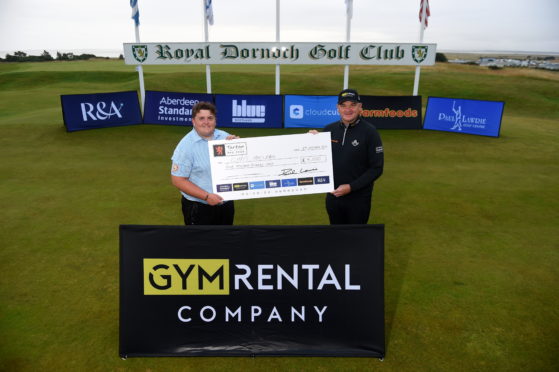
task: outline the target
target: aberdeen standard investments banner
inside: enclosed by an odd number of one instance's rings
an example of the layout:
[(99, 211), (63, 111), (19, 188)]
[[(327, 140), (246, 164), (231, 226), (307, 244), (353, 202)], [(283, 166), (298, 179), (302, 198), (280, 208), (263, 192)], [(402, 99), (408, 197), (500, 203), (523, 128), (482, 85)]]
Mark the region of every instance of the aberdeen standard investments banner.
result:
[(144, 117), (144, 123), (153, 124), (160, 124), (186, 126), (192, 126), (192, 107), (201, 101), (213, 103), (213, 96), (209, 94), (182, 93), (151, 91), (146, 91)]
[(282, 128), (282, 114), (283, 100), (281, 95), (233, 95), (219, 94), (215, 96), (215, 103), (217, 110), (217, 122), (219, 127), (263, 128)]
[(246, 356), (263, 355), (384, 357), (383, 251), (384, 225), (318, 226), (138, 226), (122, 225), (120, 229), (120, 357), (151, 356)]
[(141, 124), (142, 120), (138, 98), (136, 91), (127, 91), (125, 92), (104, 93), (90, 94), (61, 95), (61, 100), (64, 124), (68, 132), (90, 129)]
[(505, 102), (435, 97), (429, 97), (424, 120), (424, 129), (453, 132), (496, 137), (499, 137), (504, 105)]

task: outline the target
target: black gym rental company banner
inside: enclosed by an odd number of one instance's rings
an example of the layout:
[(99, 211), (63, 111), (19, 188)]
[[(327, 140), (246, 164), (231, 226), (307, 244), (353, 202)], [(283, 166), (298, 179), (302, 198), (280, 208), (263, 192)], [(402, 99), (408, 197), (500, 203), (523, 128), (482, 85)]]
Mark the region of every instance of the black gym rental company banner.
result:
[(120, 233), (120, 356), (124, 358), (144, 356), (253, 356), (257, 355), (385, 357), (384, 326), (384, 225), (292, 226), (153, 226), (121, 225)]
[(377, 129), (422, 129), (422, 115), (421, 96), (361, 96), (363, 108), (362, 115), (365, 119), (374, 124)]

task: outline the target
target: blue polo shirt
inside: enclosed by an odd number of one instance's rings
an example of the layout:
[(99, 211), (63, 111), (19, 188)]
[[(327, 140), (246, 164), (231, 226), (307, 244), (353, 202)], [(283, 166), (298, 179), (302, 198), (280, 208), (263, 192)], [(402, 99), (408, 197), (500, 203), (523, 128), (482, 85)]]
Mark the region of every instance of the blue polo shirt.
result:
[[(202, 189), (209, 193), (213, 193), (212, 185), (211, 171), (208, 146), (208, 140), (199, 136), (195, 129), (192, 129), (179, 143), (173, 153), (171, 174), (175, 176), (188, 178), (193, 183)], [(213, 140), (224, 140), (229, 134), (226, 132), (215, 128), (214, 133)], [(203, 200), (197, 199), (181, 191), (182, 195), (189, 200), (208, 204)]]

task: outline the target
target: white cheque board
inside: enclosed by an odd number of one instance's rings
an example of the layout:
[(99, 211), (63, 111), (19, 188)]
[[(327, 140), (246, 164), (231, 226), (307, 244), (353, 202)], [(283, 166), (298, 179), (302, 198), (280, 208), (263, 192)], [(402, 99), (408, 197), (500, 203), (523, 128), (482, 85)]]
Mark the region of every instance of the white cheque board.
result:
[(218, 194), (225, 200), (234, 200), (320, 193), (325, 193), (333, 190), (333, 174), (330, 132), (315, 134), (301, 134), (243, 138), (232, 140), (218, 140), (209, 142), (209, 147), (213, 192)]

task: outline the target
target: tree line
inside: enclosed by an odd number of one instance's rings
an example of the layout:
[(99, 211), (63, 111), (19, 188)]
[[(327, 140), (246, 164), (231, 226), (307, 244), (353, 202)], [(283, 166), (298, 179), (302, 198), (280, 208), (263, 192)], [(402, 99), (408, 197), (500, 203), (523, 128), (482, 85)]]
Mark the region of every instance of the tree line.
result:
[(57, 51), (55, 59), (48, 51), (44, 50), (42, 54), (38, 55), (29, 55), (26, 53), (21, 51), (17, 51), (12, 54), (6, 54), (6, 57), (4, 59), (0, 58), (0, 62), (38, 62), (60, 60), (58, 61), (81, 60), (87, 60), (93, 58), (102, 58), (109, 59), (109, 57), (98, 57), (93, 54), (75, 54), (70, 52), (68, 53), (61, 53)]

